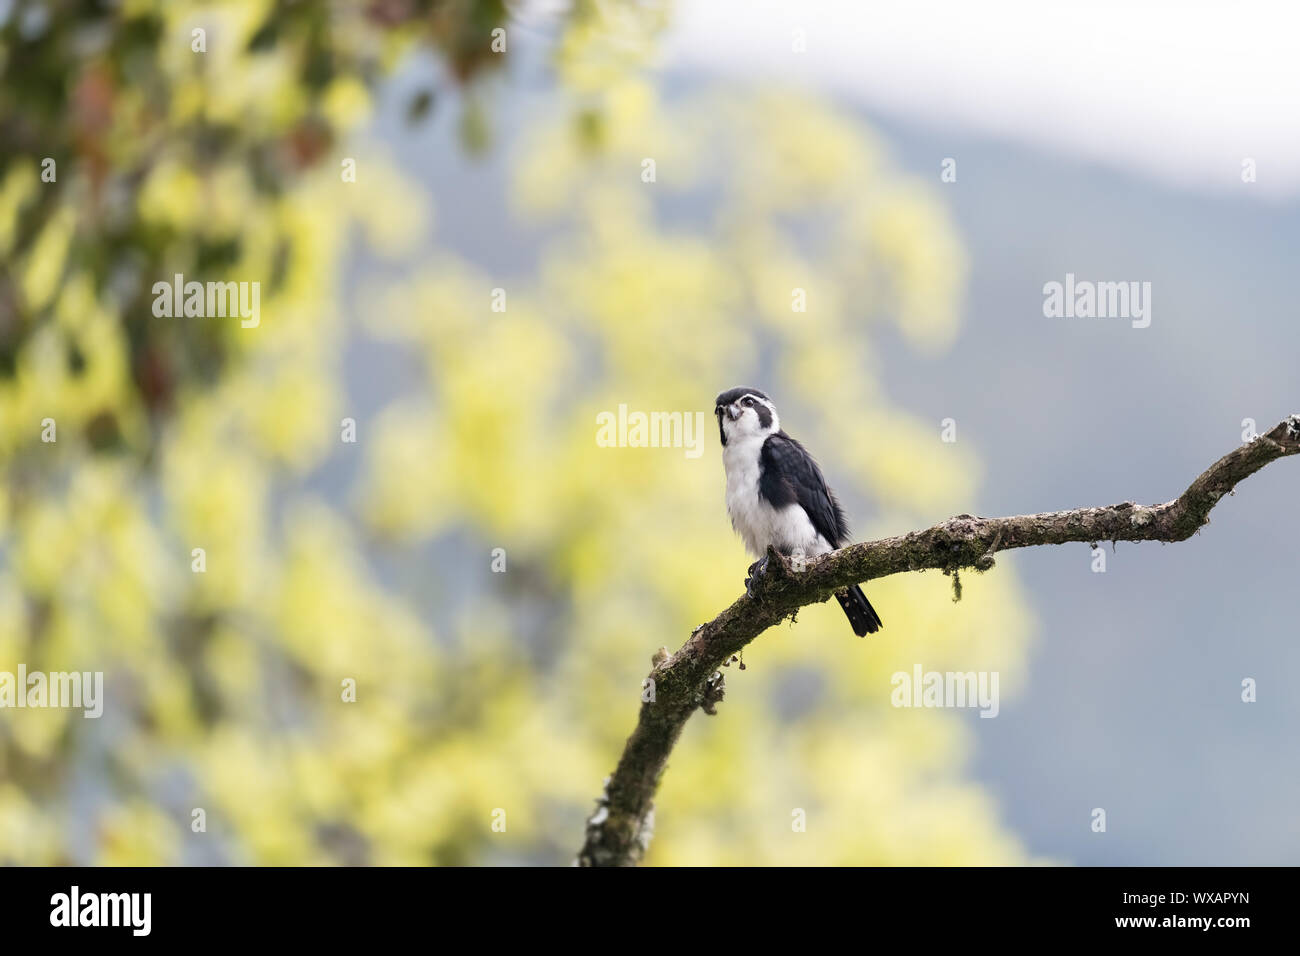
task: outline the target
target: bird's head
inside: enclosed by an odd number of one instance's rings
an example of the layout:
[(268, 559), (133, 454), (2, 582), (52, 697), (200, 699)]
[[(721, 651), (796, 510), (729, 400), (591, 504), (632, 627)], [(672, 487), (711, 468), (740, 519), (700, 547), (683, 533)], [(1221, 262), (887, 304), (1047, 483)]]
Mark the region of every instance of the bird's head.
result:
[(715, 413), (719, 421), (720, 441), (725, 446), (729, 441), (749, 438), (765, 437), (779, 431), (780, 423), (774, 404), (764, 393), (754, 388), (738, 387), (723, 392), (716, 398)]

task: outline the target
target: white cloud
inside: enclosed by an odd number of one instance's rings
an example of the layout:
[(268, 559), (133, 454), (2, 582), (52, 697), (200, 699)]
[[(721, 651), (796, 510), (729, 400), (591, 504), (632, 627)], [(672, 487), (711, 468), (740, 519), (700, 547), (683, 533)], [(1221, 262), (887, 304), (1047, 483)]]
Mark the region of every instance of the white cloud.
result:
[[(688, 0), (678, 3), (665, 48), (666, 65), (762, 81), (798, 82), (856, 99), (870, 107), (938, 127), (957, 126), (1120, 166), (1177, 185), (1281, 197), (1300, 194), (1300, 5), (1289, 2), (1181, 3), (1175, 2), (1040, 2), (925, 0), (891, 2), (736, 0)], [(1245, 158), (1257, 161), (1258, 183), (1243, 186), (1240, 172)], [(792, 53), (794, 31), (805, 31), (807, 53)]]

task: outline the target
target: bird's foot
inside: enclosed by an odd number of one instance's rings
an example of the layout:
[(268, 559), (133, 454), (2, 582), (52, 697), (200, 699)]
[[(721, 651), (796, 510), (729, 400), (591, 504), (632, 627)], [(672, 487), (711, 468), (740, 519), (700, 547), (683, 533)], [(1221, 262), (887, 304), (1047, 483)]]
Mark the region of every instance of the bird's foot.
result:
[(768, 563), (768, 556), (764, 557), (750, 565), (745, 581), (746, 594), (752, 599), (756, 599), (756, 587), (759, 581), (766, 572)]

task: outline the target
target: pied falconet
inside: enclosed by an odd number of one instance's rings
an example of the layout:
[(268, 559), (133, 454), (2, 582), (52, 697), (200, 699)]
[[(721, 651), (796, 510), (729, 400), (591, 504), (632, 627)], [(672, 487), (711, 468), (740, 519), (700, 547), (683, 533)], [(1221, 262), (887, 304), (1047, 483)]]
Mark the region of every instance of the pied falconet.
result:
[[(819, 467), (804, 447), (782, 430), (776, 408), (767, 395), (757, 389), (742, 387), (724, 391), (716, 398), (715, 413), (718, 419), (726, 478), (726, 503), (731, 522), (755, 560), (745, 584), (751, 596), (754, 580), (765, 571), (769, 544), (781, 555), (812, 558), (837, 549), (849, 542), (849, 530), (844, 512)], [(876, 632), (884, 625), (858, 585), (837, 591), (835, 595), (858, 637)]]

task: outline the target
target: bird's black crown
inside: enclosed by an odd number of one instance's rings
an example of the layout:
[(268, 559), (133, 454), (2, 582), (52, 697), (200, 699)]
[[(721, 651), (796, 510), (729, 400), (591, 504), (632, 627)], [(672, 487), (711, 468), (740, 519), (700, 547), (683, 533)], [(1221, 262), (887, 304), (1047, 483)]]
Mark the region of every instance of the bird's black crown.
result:
[(745, 395), (750, 394), (763, 398), (764, 400), (771, 401), (769, 397), (764, 393), (756, 388), (744, 387), (737, 387), (725, 391), (718, 395), (714, 407), (729, 405)]

